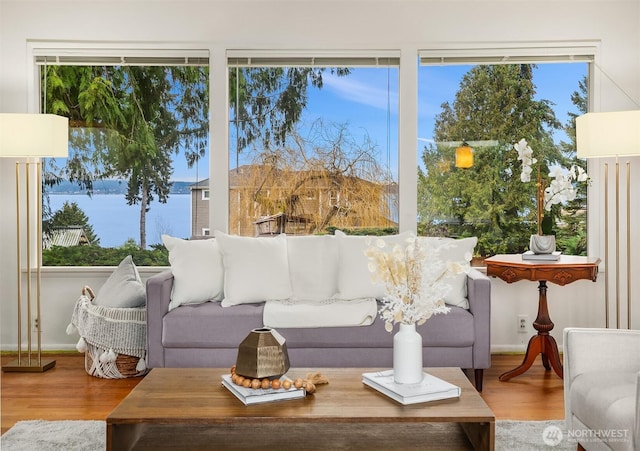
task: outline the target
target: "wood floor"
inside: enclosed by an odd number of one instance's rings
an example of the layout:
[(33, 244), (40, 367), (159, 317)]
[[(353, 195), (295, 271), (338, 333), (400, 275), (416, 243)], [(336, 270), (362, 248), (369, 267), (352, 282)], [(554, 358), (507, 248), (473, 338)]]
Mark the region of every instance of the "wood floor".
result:
[[(18, 421), (33, 419), (58, 420), (103, 420), (137, 384), (141, 378), (115, 380), (98, 378), (87, 375), (84, 369), (84, 358), (82, 354), (72, 353), (57, 355), (46, 355), (56, 359), (56, 367), (44, 373), (19, 373), (1, 372), (1, 433), (5, 432)], [(522, 361), (524, 355), (492, 355), (492, 368), (485, 370), (483, 397), (498, 419), (523, 420), (564, 419), (563, 384), (553, 371), (545, 371), (539, 358), (529, 371), (507, 382), (499, 382), (499, 375), (518, 366)], [(12, 360), (13, 356), (2, 356), (2, 365)]]

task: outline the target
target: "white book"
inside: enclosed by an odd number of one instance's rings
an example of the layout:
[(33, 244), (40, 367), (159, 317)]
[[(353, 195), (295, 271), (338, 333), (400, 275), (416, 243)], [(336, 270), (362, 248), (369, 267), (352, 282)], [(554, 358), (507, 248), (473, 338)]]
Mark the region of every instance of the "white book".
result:
[[(298, 388), (292, 387), (288, 390), (283, 388), (275, 389), (258, 389), (246, 388), (233, 383), (229, 374), (222, 375), (222, 385), (225, 387), (246, 405), (250, 405), (275, 401), (291, 399), (304, 398), (306, 394), (304, 388)], [(280, 379), (285, 380), (284, 377)]]
[(522, 254), (523, 260), (528, 260), (551, 261), (555, 261), (559, 260), (561, 255), (561, 251), (555, 251), (549, 254), (536, 254), (531, 251), (527, 251)]
[(425, 372), (421, 383), (411, 384), (398, 384), (394, 382), (393, 370), (386, 370), (386, 371), (366, 373), (362, 374), (364, 384), (377, 390), (402, 404), (412, 404), (438, 400), (459, 397), (461, 392), (460, 387), (429, 374)]

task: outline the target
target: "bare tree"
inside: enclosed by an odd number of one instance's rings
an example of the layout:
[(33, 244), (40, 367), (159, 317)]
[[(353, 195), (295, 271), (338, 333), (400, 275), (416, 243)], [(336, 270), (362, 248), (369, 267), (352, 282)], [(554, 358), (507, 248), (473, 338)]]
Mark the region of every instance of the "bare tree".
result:
[(231, 184), (231, 224), (239, 233), (248, 234), (252, 233), (254, 221), (278, 215), (284, 223), (284, 229), (278, 228), (273, 232), (304, 233), (317, 233), (329, 226), (352, 228), (365, 227), (387, 227), (395, 225), (392, 219), (395, 200), (395, 187), (389, 170), (380, 164), (377, 146), (366, 134), (360, 141), (354, 137), (346, 124), (327, 124), (319, 120), (312, 124), (303, 136), (299, 128), (290, 134), (282, 147), (254, 150), (253, 164), (238, 168)]

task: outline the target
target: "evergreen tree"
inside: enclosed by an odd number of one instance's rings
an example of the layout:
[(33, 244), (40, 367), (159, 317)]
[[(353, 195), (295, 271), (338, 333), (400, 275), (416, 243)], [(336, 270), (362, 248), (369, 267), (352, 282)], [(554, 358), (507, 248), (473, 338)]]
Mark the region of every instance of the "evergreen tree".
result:
[[(140, 248), (146, 248), (146, 215), (153, 201), (166, 202), (169, 195), (173, 158), (182, 151), (190, 167), (203, 157), (208, 146), (209, 96), (208, 81), (210, 69), (206, 66), (48, 66), (46, 72), (46, 111), (70, 117), (70, 153), (65, 167), (55, 167), (50, 159), (45, 172), (45, 184), (52, 185), (63, 179), (78, 183), (91, 195), (94, 181), (110, 177), (126, 179), (128, 188), (126, 199), (129, 205), (140, 205)], [(286, 137), (293, 129), (307, 103), (309, 85), (321, 88), (323, 68), (254, 68), (230, 71), (230, 106), (237, 132), (238, 152), (253, 142), (260, 142), (266, 147), (271, 143), (284, 144)], [(331, 69), (339, 75), (349, 74), (348, 69)]]
[(53, 214), (51, 221), (51, 230), (68, 227), (82, 227), (83, 230), (87, 238), (88, 243), (92, 245), (99, 245), (99, 239), (96, 235), (92, 225), (89, 223), (89, 219), (82, 209), (78, 206), (76, 202), (70, 202), (65, 201), (62, 207)]
[[(520, 180), (521, 165), (513, 148), (514, 143), (525, 137), (534, 150), (543, 174), (548, 174), (548, 164), (564, 163), (564, 156), (553, 142), (552, 133), (561, 127), (548, 100), (536, 100), (532, 65), (518, 65), (477, 65), (465, 74), (452, 104), (444, 103), (440, 114), (436, 117), (434, 136), (437, 144), (425, 148), (421, 157), (426, 171), (419, 169), (418, 204), (420, 233), (432, 234), (437, 233), (455, 236), (478, 236), (478, 252), (482, 255), (511, 252), (522, 252), (528, 243), (529, 234), (536, 233), (536, 194), (535, 181), (523, 184)], [(476, 145), (474, 166), (466, 170), (454, 167), (455, 145), (445, 143), (457, 143), (467, 140), (488, 145)]]
[(327, 70), (342, 77), (350, 73), (349, 68), (287, 67), (246, 67), (244, 68), (230, 68), (229, 73), (230, 103), (230, 121), (234, 124), (236, 135), (234, 144), (238, 152), (255, 142), (265, 148), (284, 145), (287, 138), (292, 132), (308, 102), (308, 90), (309, 86), (321, 89), (323, 85), (323, 73)]
[(71, 126), (70, 155), (64, 168), (47, 168), (57, 174), (46, 179), (50, 184), (62, 179), (77, 182), (91, 194), (94, 180), (105, 178), (121, 178), (127, 181), (126, 201), (130, 205), (140, 205), (140, 248), (146, 248), (146, 215), (155, 199), (165, 204), (169, 194), (173, 156), (183, 151), (190, 165), (203, 156), (208, 145), (208, 67), (157, 66), (50, 66), (44, 75), (47, 81), (46, 99), (47, 111), (69, 117)]
[[(565, 253), (575, 255), (586, 255), (587, 249), (586, 219), (587, 203), (587, 189), (579, 189), (575, 199), (562, 206), (557, 206), (555, 213), (559, 216), (559, 224), (556, 228), (556, 240), (558, 245)], [(578, 90), (573, 93), (571, 97), (572, 103), (576, 106), (578, 113), (568, 113), (569, 118), (564, 126), (565, 132), (571, 141), (560, 143), (560, 149), (570, 165), (574, 164), (587, 170), (587, 161), (576, 158), (576, 117), (587, 112), (588, 108), (587, 104), (588, 94), (586, 75), (579, 83)]]

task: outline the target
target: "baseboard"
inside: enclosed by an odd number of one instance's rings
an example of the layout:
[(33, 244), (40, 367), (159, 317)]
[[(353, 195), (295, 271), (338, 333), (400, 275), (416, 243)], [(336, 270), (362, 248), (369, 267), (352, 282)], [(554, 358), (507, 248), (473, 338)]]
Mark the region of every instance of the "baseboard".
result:
[[(57, 353), (78, 352), (75, 344), (69, 344), (47, 345), (42, 344), (42, 353)], [(2, 349), (0, 352), (1, 355), (10, 354), (15, 354), (17, 351), (17, 345), (12, 345), (3, 345)], [(23, 343), (23, 352), (26, 352), (26, 348)], [(35, 352), (34, 348), (31, 349)]]
[[(526, 345), (518, 345), (491, 345), (491, 354), (524, 354), (526, 351)], [(77, 352), (75, 344), (60, 344), (56, 345), (42, 345), (42, 351), (51, 353), (60, 352), (71, 352), (69, 351)], [(9, 346), (4, 346), (0, 354), (16, 353), (17, 345), (7, 345)], [(562, 353), (562, 346), (559, 345), (559, 352)]]

